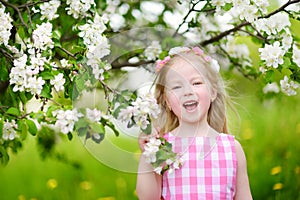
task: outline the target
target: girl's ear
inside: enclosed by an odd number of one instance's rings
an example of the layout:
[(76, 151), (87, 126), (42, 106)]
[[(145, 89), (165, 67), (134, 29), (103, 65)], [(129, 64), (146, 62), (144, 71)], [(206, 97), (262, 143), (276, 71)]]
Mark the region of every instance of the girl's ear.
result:
[(211, 96), (210, 94), (211, 102), (213, 102), (217, 97), (217, 90), (215, 89), (211, 89)]

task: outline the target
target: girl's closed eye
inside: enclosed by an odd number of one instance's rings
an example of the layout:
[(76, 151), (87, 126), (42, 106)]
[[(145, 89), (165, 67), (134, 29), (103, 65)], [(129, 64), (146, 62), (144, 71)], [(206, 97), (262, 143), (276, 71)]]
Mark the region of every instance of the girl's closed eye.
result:
[(203, 82), (201, 81), (195, 81), (194, 80), (193, 85), (197, 86), (203, 84)]
[(173, 90), (180, 89), (182, 87), (180, 85), (176, 85), (171, 88)]

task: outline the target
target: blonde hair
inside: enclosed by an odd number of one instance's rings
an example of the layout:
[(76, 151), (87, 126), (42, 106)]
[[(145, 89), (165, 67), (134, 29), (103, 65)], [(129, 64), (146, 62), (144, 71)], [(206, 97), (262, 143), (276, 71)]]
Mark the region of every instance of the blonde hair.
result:
[(157, 120), (153, 123), (160, 128), (160, 133), (161, 135), (174, 129), (179, 125), (179, 121), (177, 117), (168, 107), (165, 100), (165, 92), (166, 76), (170, 68), (175, 64), (178, 59), (183, 59), (189, 63), (194, 67), (202, 74), (205, 81), (208, 85), (210, 91), (216, 91), (216, 97), (211, 103), (210, 107), (208, 111), (207, 120), (209, 125), (217, 131), (224, 133), (228, 133), (227, 123), (226, 116), (226, 104), (228, 97), (226, 93), (224, 84), (219, 72), (212, 68), (211, 63), (206, 60), (205, 55), (198, 55), (191, 51), (182, 52), (175, 55), (164, 65), (158, 73), (155, 83), (155, 97), (158, 103), (161, 107), (161, 113)]

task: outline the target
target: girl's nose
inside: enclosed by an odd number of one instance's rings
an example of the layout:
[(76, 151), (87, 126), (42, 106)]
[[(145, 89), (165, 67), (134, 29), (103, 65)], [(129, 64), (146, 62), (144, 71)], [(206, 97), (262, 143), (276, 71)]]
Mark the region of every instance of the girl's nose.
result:
[(184, 88), (184, 96), (188, 96), (193, 95), (194, 92), (193, 91), (192, 87), (188, 85), (187, 84)]

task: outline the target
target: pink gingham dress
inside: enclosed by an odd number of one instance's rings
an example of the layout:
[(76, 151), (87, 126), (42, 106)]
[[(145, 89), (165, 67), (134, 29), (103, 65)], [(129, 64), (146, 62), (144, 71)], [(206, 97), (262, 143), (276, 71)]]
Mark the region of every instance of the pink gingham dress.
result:
[(174, 199), (179, 200), (183, 199), (188, 200), (232, 200), (234, 196), (236, 187), (236, 176), (237, 162), (235, 148), (234, 136), (227, 134), (220, 134), (213, 140), (208, 137), (192, 137), (184, 138), (175, 136), (168, 132), (164, 137), (170, 142), (172, 143), (173, 151), (178, 153), (182, 153), (183, 159), (185, 160), (182, 167), (171, 173), (165, 172), (163, 176), (162, 191), (162, 198), (166, 200)]

